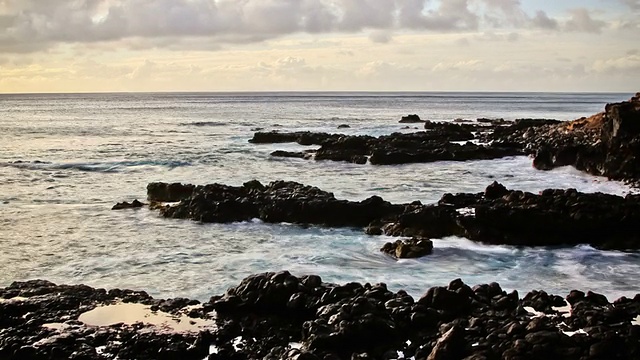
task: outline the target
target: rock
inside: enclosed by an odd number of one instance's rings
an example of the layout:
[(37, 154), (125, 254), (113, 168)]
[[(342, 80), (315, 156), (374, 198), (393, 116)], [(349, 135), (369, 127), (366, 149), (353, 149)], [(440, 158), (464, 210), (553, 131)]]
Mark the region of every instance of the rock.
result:
[(385, 253), (397, 258), (415, 258), (425, 256), (431, 254), (433, 250), (433, 243), (431, 240), (424, 238), (411, 238), (413, 239), (402, 241), (404, 240), (398, 240), (393, 243), (386, 243), (380, 250)]
[(141, 202), (136, 199), (135, 199), (130, 203), (126, 202), (126, 201), (119, 203), (118, 203), (112, 207), (112, 210), (118, 210), (127, 209), (140, 208), (144, 206), (145, 204)]
[(167, 183), (154, 182), (147, 185), (147, 192), (148, 200), (156, 202), (176, 202), (189, 197), (195, 188), (195, 186), (186, 184), (174, 183), (169, 184)]
[[(376, 165), (382, 165), (442, 161), (461, 161), (498, 158), (508, 156), (520, 155), (525, 153), (520, 149), (495, 145), (481, 145), (470, 143), (461, 144), (451, 143), (475, 139), (474, 132), (488, 127), (466, 124), (442, 123), (426, 121), (424, 126), (426, 131), (411, 133), (394, 133), (376, 138), (371, 136), (301, 132), (283, 133), (279, 132), (255, 133), (250, 142), (258, 144), (263, 143), (275, 143), (296, 142), (303, 145), (320, 145), (319, 149), (315, 150), (315, 160), (322, 160), (343, 161), (360, 164), (370, 163)], [(312, 158), (299, 153), (277, 151), (271, 155)]]
[(447, 360), (460, 359), (465, 356), (467, 344), (464, 337), (464, 329), (454, 326), (439, 338), (433, 349), (427, 358), (427, 360)]
[[(87, 359), (110, 358), (135, 359), (249, 359), (305, 359), (396, 358), (399, 350), (407, 358), (434, 359), (537, 359), (546, 357), (556, 359), (607, 358), (636, 359), (639, 354), (640, 331), (629, 321), (640, 309), (640, 295), (605, 305), (599, 294), (590, 294), (574, 305), (570, 317), (558, 316), (534, 317), (520, 312), (526, 301), (505, 293), (497, 283), (478, 285), (472, 289), (459, 279), (452, 280), (448, 286), (427, 289), (425, 296), (416, 302), (404, 291), (390, 292), (384, 284), (328, 284), (315, 274), (298, 277), (286, 271), (250, 275), (223, 295), (215, 295), (190, 315), (216, 324), (196, 332), (175, 332), (141, 323), (106, 326), (87, 326), (76, 320), (83, 312), (121, 300), (153, 306), (155, 310), (181, 314), (198, 301), (181, 298), (164, 300), (151, 298), (144, 291), (95, 289), (82, 285), (57, 285), (44, 280), (16, 282), (0, 290), (0, 298), (20, 296), (19, 300), (0, 300), (0, 358), (9, 360), (28, 359)], [(543, 291), (532, 292), (528, 299), (556, 299)], [(584, 330), (590, 334), (566, 336), (561, 329), (568, 331)], [(41, 325), (64, 322), (65, 326), (56, 331)], [(506, 308), (501, 305), (506, 297), (515, 303)], [(217, 352), (208, 355), (212, 344)], [(215, 320), (205, 315), (214, 311)]]
[(294, 152), (279, 150), (273, 152), (269, 155), (276, 157), (298, 158), (303, 158), (308, 157), (306, 156), (308, 155), (303, 152)]
[(278, 143), (297, 143), (301, 145), (320, 145), (329, 139), (338, 137), (339, 135), (323, 133), (314, 133), (306, 131), (288, 133), (276, 131), (269, 132), (255, 132), (253, 138), (248, 141), (251, 143), (257, 144)]
[[(624, 197), (599, 193), (587, 194), (571, 189), (566, 190), (548, 189), (539, 194), (510, 190), (495, 181), (482, 194), (445, 194), (437, 204), (424, 205), (419, 202), (408, 204), (392, 204), (376, 196), (357, 202), (336, 199), (332, 194), (316, 188), (293, 182), (277, 181), (265, 186), (257, 182), (238, 187), (215, 184), (203, 186), (181, 185), (193, 190), (191, 195), (175, 205), (158, 207), (161, 215), (170, 218), (191, 219), (196, 221), (221, 223), (257, 219), (270, 223), (286, 222), (307, 225), (366, 228), (367, 234), (427, 238), (440, 238), (454, 235), (485, 243), (524, 246), (551, 246), (588, 244), (598, 248), (624, 250), (640, 248), (640, 234), (635, 230), (640, 219), (640, 196), (630, 195)], [(415, 243), (407, 243), (387, 244), (388, 253), (404, 256), (417, 256), (425, 254), (427, 248), (418, 251)], [(168, 184), (155, 184), (159, 188), (169, 188)]]
[(351, 128), (351, 126), (347, 124), (341, 124), (337, 126), (337, 129), (340, 129)]
[(419, 116), (416, 114), (411, 114), (413, 115), (402, 116), (401, 120), (398, 122), (403, 123), (421, 123), (425, 121), (423, 120), (421, 120)]
[(547, 147), (543, 147), (538, 149), (534, 157), (533, 162), (533, 167), (539, 170), (552, 170), (554, 167), (553, 155), (551, 151)]
[(557, 167), (570, 165), (594, 175), (605, 176), (612, 179), (638, 183), (640, 179), (640, 161), (638, 157), (640, 153), (640, 98), (634, 97), (628, 101), (606, 105), (604, 112), (568, 122), (558, 122), (554, 120), (538, 119), (520, 119), (510, 126), (495, 128), (494, 132), (483, 137), (487, 141), (493, 141), (497, 145), (518, 148), (534, 156), (534, 167), (543, 170), (549, 170)]
[(496, 181), (493, 182), (493, 183), (488, 186), (485, 190), (484, 195), (485, 198), (490, 199), (496, 199), (500, 198), (509, 193), (509, 192), (505, 186), (501, 184)]

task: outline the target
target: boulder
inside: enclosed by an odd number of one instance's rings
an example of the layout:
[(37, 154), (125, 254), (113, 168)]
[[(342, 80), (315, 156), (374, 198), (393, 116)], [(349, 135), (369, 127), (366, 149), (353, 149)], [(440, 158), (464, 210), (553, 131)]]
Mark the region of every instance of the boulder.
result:
[(148, 200), (156, 202), (177, 202), (190, 197), (195, 187), (194, 185), (177, 183), (168, 183), (154, 182), (147, 185), (147, 194)]
[(399, 122), (402, 123), (421, 123), (426, 121), (422, 120), (421, 119), (417, 114), (416, 114), (410, 114), (412, 115), (403, 116)]
[(130, 203), (126, 202), (126, 201), (119, 203), (118, 203), (112, 207), (112, 210), (118, 210), (127, 209), (140, 208), (144, 206), (145, 204), (141, 202), (136, 199), (135, 199)]
[(426, 238), (413, 238), (409, 240), (398, 240), (392, 243), (390, 242), (386, 243), (380, 250), (385, 253), (396, 258), (416, 258), (425, 256), (431, 254), (433, 250), (433, 242)]

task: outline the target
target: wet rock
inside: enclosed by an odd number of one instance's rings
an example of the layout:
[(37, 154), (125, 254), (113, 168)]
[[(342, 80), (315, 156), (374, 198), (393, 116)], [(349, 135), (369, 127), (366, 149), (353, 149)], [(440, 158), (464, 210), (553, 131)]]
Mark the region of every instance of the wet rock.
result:
[(351, 128), (351, 126), (347, 124), (341, 124), (337, 126), (337, 129), (340, 129)]
[[(439, 238), (454, 235), (485, 243), (527, 246), (550, 246), (588, 244), (598, 248), (626, 250), (640, 248), (640, 234), (635, 230), (640, 219), (640, 196), (630, 195), (624, 197), (599, 193), (587, 194), (572, 190), (547, 189), (538, 194), (507, 189), (499, 183), (490, 184), (483, 194), (445, 194), (437, 204), (425, 205), (418, 202), (407, 204), (392, 204), (376, 196), (357, 202), (336, 199), (334, 195), (316, 188), (293, 182), (277, 181), (264, 186), (258, 182), (255, 187), (249, 183), (239, 187), (216, 184), (195, 187), (191, 184), (192, 194), (176, 205), (159, 207), (160, 214), (166, 217), (220, 223), (258, 219), (270, 223), (286, 222), (307, 225), (365, 228), (368, 234), (412, 237)], [(411, 253), (402, 249), (401, 253)]]
[[(442, 161), (462, 161), (482, 159), (491, 159), (509, 156), (522, 155), (523, 151), (514, 147), (507, 147), (495, 145), (480, 145), (471, 143), (459, 144), (451, 142), (467, 141), (475, 138), (473, 132), (484, 130), (489, 127), (475, 125), (425, 121), (425, 131), (410, 133), (398, 133), (377, 137), (362, 135), (352, 135), (300, 132), (285, 133), (275, 132), (256, 132), (250, 142), (258, 144), (263, 143), (277, 143), (294, 142), (304, 145), (322, 145), (315, 152), (315, 160), (322, 160), (343, 161), (360, 164), (366, 164), (368, 159), (373, 165), (380, 165)], [(286, 152), (276, 152), (275, 155), (283, 156)]]
[(307, 157), (308, 155), (304, 152), (294, 152), (288, 151), (279, 150), (272, 152), (270, 155), (274, 157), (279, 157), (296, 158), (300, 158), (302, 159)]
[(144, 206), (145, 204), (141, 202), (136, 199), (135, 199), (130, 203), (126, 202), (126, 201), (119, 203), (118, 203), (112, 207), (112, 210), (118, 210), (127, 209), (140, 208)]
[(454, 326), (452, 328), (439, 338), (433, 349), (427, 358), (427, 360), (447, 360), (460, 359), (464, 357), (468, 345), (464, 336), (464, 329)]
[(484, 196), (487, 199), (497, 199), (503, 197), (503, 196), (508, 194), (509, 192), (505, 186), (501, 184), (496, 181), (495, 181), (491, 184), (485, 189)]
[(426, 122), (420, 118), (417, 114), (410, 114), (412, 115), (403, 116), (399, 122), (402, 123), (419, 123)]
[(315, 133), (306, 131), (285, 133), (287, 132), (272, 131), (270, 132), (256, 132), (248, 142), (256, 144), (289, 143), (297, 143), (301, 145), (321, 145), (328, 139), (339, 137), (341, 135), (322, 133)]
[(426, 238), (413, 238), (409, 240), (398, 240), (392, 243), (390, 242), (387, 243), (379, 250), (396, 258), (413, 258), (422, 257), (431, 254), (433, 250), (433, 242)]
[(546, 170), (561, 166), (571, 165), (580, 170), (618, 180), (623, 180), (633, 183), (640, 181), (640, 169), (638, 157), (640, 153), (640, 98), (635, 96), (628, 101), (606, 105), (604, 111), (589, 117), (561, 123), (547, 120), (525, 119), (517, 120), (513, 125), (505, 127), (497, 127), (493, 133), (486, 136), (486, 140), (493, 140), (495, 144), (520, 148), (528, 154), (534, 155), (534, 165), (537, 169)]
[[(515, 292), (506, 294), (497, 283), (479, 285), (471, 288), (456, 278), (447, 287), (429, 288), (417, 303), (405, 291), (391, 292), (382, 284), (351, 283), (340, 285), (323, 283), (320, 277), (312, 275), (297, 277), (286, 271), (251, 275), (221, 296), (214, 296), (202, 306), (201, 315), (216, 310), (216, 326), (194, 333), (181, 333), (162, 331), (143, 324), (88, 327), (75, 319), (88, 309), (136, 294), (138, 300), (153, 304), (173, 313), (197, 302), (182, 298), (155, 300), (142, 291), (112, 289), (108, 291), (81, 285), (56, 285), (47, 281), (17, 282), (0, 290), (1, 298), (20, 296), (25, 298), (0, 301), (0, 358), (9, 360), (61, 358), (84, 359), (114, 358), (131, 359), (202, 359), (207, 357), (211, 345), (215, 350), (208, 359), (306, 359), (395, 358), (398, 350), (408, 357), (435, 359), (537, 359), (541, 358), (574, 359), (608, 358), (635, 359), (639, 354), (640, 331), (628, 321), (640, 311), (640, 294), (633, 299), (623, 298), (611, 304), (597, 294), (586, 295), (576, 302), (569, 317), (554, 315), (535, 317), (521, 312), (522, 307), (537, 299), (545, 304), (558, 298), (543, 291), (531, 292), (521, 301)], [(41, 325), (64, 322), (68, 326), (55, 331)], [(562, 331), (575, 331), (583, 328), (589, 335), (565, 335)], [(505, 301), (513, 303), (504, 307)]]
[(147, 196), (150, 201), (159, 202), (176, 202), (190, 197), (195, 187), (194, 185), (175, 183), (168, 184), (168, 183), (153, 182), (147, 185)]

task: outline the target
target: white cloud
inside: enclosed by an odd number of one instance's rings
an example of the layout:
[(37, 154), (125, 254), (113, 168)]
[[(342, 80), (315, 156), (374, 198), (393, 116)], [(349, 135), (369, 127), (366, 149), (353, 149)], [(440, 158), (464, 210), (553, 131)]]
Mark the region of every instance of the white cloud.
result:
[(595, 61), (591, 68), (594, 72), (609, 73), (614, 73), (625, 74), (625, 76), (629, 76), (637, 78), (640, 76), (640, 55), (632, 52), (622, 57), (599, 60)]
[(374, 31), (370, 33), (369, 38), (372, 42), (377, 43), (383, 44), (388, 43), (392, 40), (392, 35), (387, 31)]

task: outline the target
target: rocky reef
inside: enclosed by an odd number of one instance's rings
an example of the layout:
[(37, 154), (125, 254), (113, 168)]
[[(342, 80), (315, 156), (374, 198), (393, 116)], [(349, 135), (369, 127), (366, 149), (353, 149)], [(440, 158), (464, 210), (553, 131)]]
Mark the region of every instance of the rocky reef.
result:
[[(640, 358), (640, 326), (637, 321), (640, 310), (640, 294), (631, 299), (622, 297), (611, 304), (605, 296), (591, 292), (571, 291), (565, 298), (534, 290), (520, 299), (517, 291), (506, 292), (496, 283), (469, 286), (457, 278), (447, 286), (431, 287), (418, 300), (401, 290), (393, 293), (385, 284), (353, 283), (338, 285), (323, 282), (319, 276), (311, 275), (298, 277), (284, 271), (250, 275), (223, 295), (213, 296), (206, 303), (181, 298), (165, 300), (154, 299), (143, 291), (95, 289), (84, 285), (58, 285), (42, 280), (14, 283), (0, 290), (0, 358), (9, 360), (40, 359), (195, 359), (288, 359), (397, 359), (408, 358), (438, 360), (445, 359), (631, 359)], [(182, 330), (150, 323), (151, 315), (124, 322), (95, 324), (88, 320), (90, 312), (124, 304), (141, 307), (150, 314), (188, 314), (188, 322), (201, 325)], [(179, 319), (167, 320), (176, 324)]]
[(294, 157), (310, 159), (321, 160), (343, 161), (361, 164), (369, 162), (374, 165), (384, 165), (414, 163), (423, 163), (439, 161), (461, 161), (499, 158), (524, 154), (523, 150), (512, 147), (476, 144), (468, 141), (476, 138), (473, 132), (487, 131), (490, 127), (481, 125), (442, 123), (421, 120), (424, 124), (425, 131), (410, 133), (398, 133), (377, 137), (362, 135), (350, 135), (304, 132), (257, 132), (249, 142), (256, 144), (293, 142), (303, 145), (320, 145), (317, 150), (305, 152), (297, 152), (275, 151), (270, 155), (282, 157)]
[(627, 181), (637, 183), (640, 179), (640, 92), (628, 101), (606, 105), (604, 111), (589, 117), (568, 122), (543, 124), (539, 126), (518, 127), (517, 124), (498, 128), (485, 138), (506, 147), (512, 146), (534, 156), (533, 164), (537, 169), (548, 170), (556, 167), (571, 165), (590, 174), (605, 176), (611, 179)]
[(318, 145), (318, 149), (301, 152), (291, 152), (275, 151), (272, 156), (296, 157), (306, 159), (344, 161), (361, 164), (386, 165), (443, 161), (462, 161), (499, 158), (520, 155), (532, 155), (534, 167), (541, 170), (549, 170), (557, 167), (570, 165), (589, 173), (640, 185), (640, 92), (628, 101), (606, 105), (604, 111), (595, 115), (567, 122), (549, 119), (517, 119), (511, 122), (500, 119), (479, 119), (474, 123), (458, 121), (448, 122), (435, 122), (420, 119), (416, 114), (403, 117), (404, 122), (424, 122), (424, 131), (409, 133), (395, 133), (379, 137), (305, 132), (257, 132), (249, 141), (256, 144), (293, 142), (303, 145)]
[(630, 194), (624, 197), (599, 193), (582, 193), (572, 189), (547, 189), (538, 194), (508, 189), (495, 181), (482, 193), (444, 194), (436, 204), (423, 204), (418, 201), (405, 204), (393, 204), (376, 195), (362, 201), (339, 200), (331, 193), (295, 182), (278, 181), (265, 185), (255, 180), (240, 186), (213, 184), (201, 186), (159, 183), (148, 184), (148, 199), (154, 203), (181, 200), (178, 204), (156, 205), (163, 217), (218, 223), (245, 221), (256, 218), (269, 223), (283, 222), (318, 226), (364, 228), (368, 234), (412, 237), (439, 238), (454, 235), (485, 243), (527, 246), (553, 246), (589, 244), (597, 248), (627, 250), (640, 248), (640, 234), (637, 230), (640, 219), (640, 195)]

